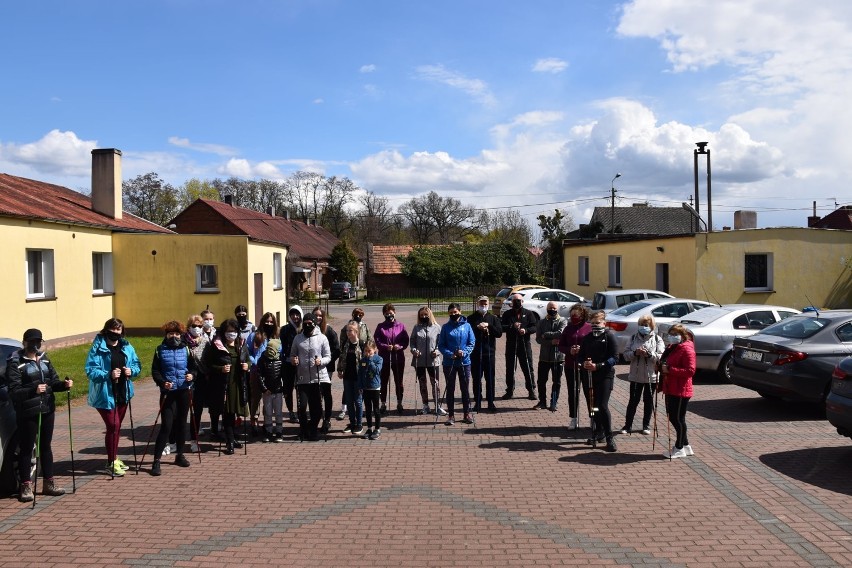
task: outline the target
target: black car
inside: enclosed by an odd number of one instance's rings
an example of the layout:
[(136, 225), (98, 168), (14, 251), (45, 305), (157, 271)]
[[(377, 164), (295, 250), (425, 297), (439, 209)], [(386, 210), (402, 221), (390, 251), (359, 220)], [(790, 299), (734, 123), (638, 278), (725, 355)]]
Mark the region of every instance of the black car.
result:
[(17, 490), (17, 472), (16, 468), (18, 451), (16, 418), (12, 402), (9, 398), (5, 375), (6, 363), (8, 357), (15, 351), (21, 348), (22, 344), (17, 340), (5, 338), (0, 338), (0, 494), (11, 494)]
[(832, 375), (831, 390), (826, 400), (826, 416), (830, 424), (837, 428), (838, 434), (852, 438), (852, 356), (843, 359), (837, 364)]
[(841, 359), (852, 354), (852, 310), (826, 310), (818, 312), (808, 312), (792, 316), (765, 328), (751, 336), (734, 339), (731, 375), (731, 383), (754, 390), (764, 396), (823, 404), (830, 390), (832, 372)]
[(329, 299), (334, 300), (348, 300), (356, 297), (356, 293), (354, 286), (349, 282), (333, 282), (329, 292)]

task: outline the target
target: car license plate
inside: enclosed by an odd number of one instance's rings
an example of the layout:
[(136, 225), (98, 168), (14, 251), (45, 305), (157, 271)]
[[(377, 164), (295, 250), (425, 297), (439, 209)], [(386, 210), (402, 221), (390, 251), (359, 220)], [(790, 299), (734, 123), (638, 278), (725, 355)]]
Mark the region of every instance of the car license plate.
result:
[(740, 358), (759, 362), (762, 361), (762, 353), (755, 351), (743, 350), (741, 354)]

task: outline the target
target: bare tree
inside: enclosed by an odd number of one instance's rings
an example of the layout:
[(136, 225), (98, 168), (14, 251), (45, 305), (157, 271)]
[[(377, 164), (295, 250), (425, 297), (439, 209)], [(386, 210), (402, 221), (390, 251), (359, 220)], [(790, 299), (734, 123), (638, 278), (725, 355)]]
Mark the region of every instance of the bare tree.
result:
[(325, 180), (321, 209), (318, 213), (319, 223), (340, 238), (352, 228), (353, 218), (347, 211), (346, 206), (352, 202), (354, 194), (359, 189), (348, 177), (339, 178), (334, 176)]
[(399, 212), (407, 221), (419, 244), (426, 244), (433, 243), (444, 244), (463, 239), (478, 232), (480, 218), (476, 215), (475, 208), (463, 205), (458, 199), (441, 197), (434, 190), (424, 196), (412, 199), (401, 206)]
[(501, 209), (491, 213), (483, 212), (482, 225), (484, 234), (483, 241), (503, 243), (508, 242), (516, 243), (523, 247), (527, 247), (532, 244), (533, 234), (530, 224), (520, 213), (517, 209)]
[(295, 216), (303, 219), (318, 219), (323, 199), (322, 193), (324, 189), (326, 179), (323, 175), (311, 172), (297, 171), (292, 174), (284, 183), (289, 196), (292, 200)]

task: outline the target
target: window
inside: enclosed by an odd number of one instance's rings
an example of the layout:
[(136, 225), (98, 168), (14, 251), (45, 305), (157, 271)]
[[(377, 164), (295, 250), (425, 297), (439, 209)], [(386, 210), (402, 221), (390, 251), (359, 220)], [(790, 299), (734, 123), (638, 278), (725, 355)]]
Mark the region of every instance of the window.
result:
[(54, 259), (53, 250), (47, 249), (26, 249), (27, 299), (51, 298), (55, 298), (54, 265)]
[(745, 254), (744, 261), (744, 285), (745, 291), (771, 291), (773, 288), (772, 253), (765, 253), (763, 254)]
[(282, 277), (282, 257), (281, 253), (273, 253), (273, 289), (279, 290), (283, 288)]
[(622, 256), (609, 256), (609, 286), (619, 287), (622, 285), (621, 268), (621, 264)]
[(218, 292), (218, 280), (217, 265), (196, 265), (196, 292)]
[(92, 259), (93, 289), (93, 294), (106, 294), (114, 292), (113, 282), (112, 253), (102, 253), (92, 252)]
[(583, 285), (589, 285), (589, 256), (582, 256), (578, 258), (578, 284)]
[(775, 316), (772, 311), (762, 310), (748, 312), (737, 317), (732, 321), (734, 329), (745, 329), (760, 330), (776, 322)]

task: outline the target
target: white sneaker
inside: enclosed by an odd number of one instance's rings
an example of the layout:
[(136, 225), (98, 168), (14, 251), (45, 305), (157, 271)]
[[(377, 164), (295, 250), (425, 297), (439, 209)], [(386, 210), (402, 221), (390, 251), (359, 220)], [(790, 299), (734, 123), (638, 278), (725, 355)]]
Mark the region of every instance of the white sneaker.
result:
[(675, 459), (687, 457), (688, 455), (685, 448), (678, 449), (675, 447), (670, 451), (666, 452), (662, 455), (671, 459)]
[(190, 442), (190, 453), (197, 453), (199, 450), (198, 443), (194, 440)]
[(576, 417), (570, 419), (568, 427), (570, 429), (576, 429), (578, 426), (578, 420)]
[(424, 404), (422, 408), (422, 414), (430, 414), (430, 408), (428, 404)]
[(338, 420), (342, 420), (346, 418), (347, 414), (347, 410), (345, 406), (344, 406), (340, 412), (337, 417)]
[(694, 454), (694, 452), (691, 446), (692, 445), (686, 444), (683, 449), (686, 453), (687, 456), (693, 456)]
[(170, 444), (167, 444), (164, 448), (161, 455), (164, 456), (168, 455), (171, 453)]
[(623, 428), (620, 430), (620, 434), (622, 434), (626, 435), (631, 433), (629, 428)]
[(640, 432), (644, 435), (650, 435), (651, 433), (650, 429), (646, 428), (645, 428)]
[(438, 406), (437, 409), (437, 414), (441, 416), (447, 415), (447, 411), (442, 408), (443, 407)]

